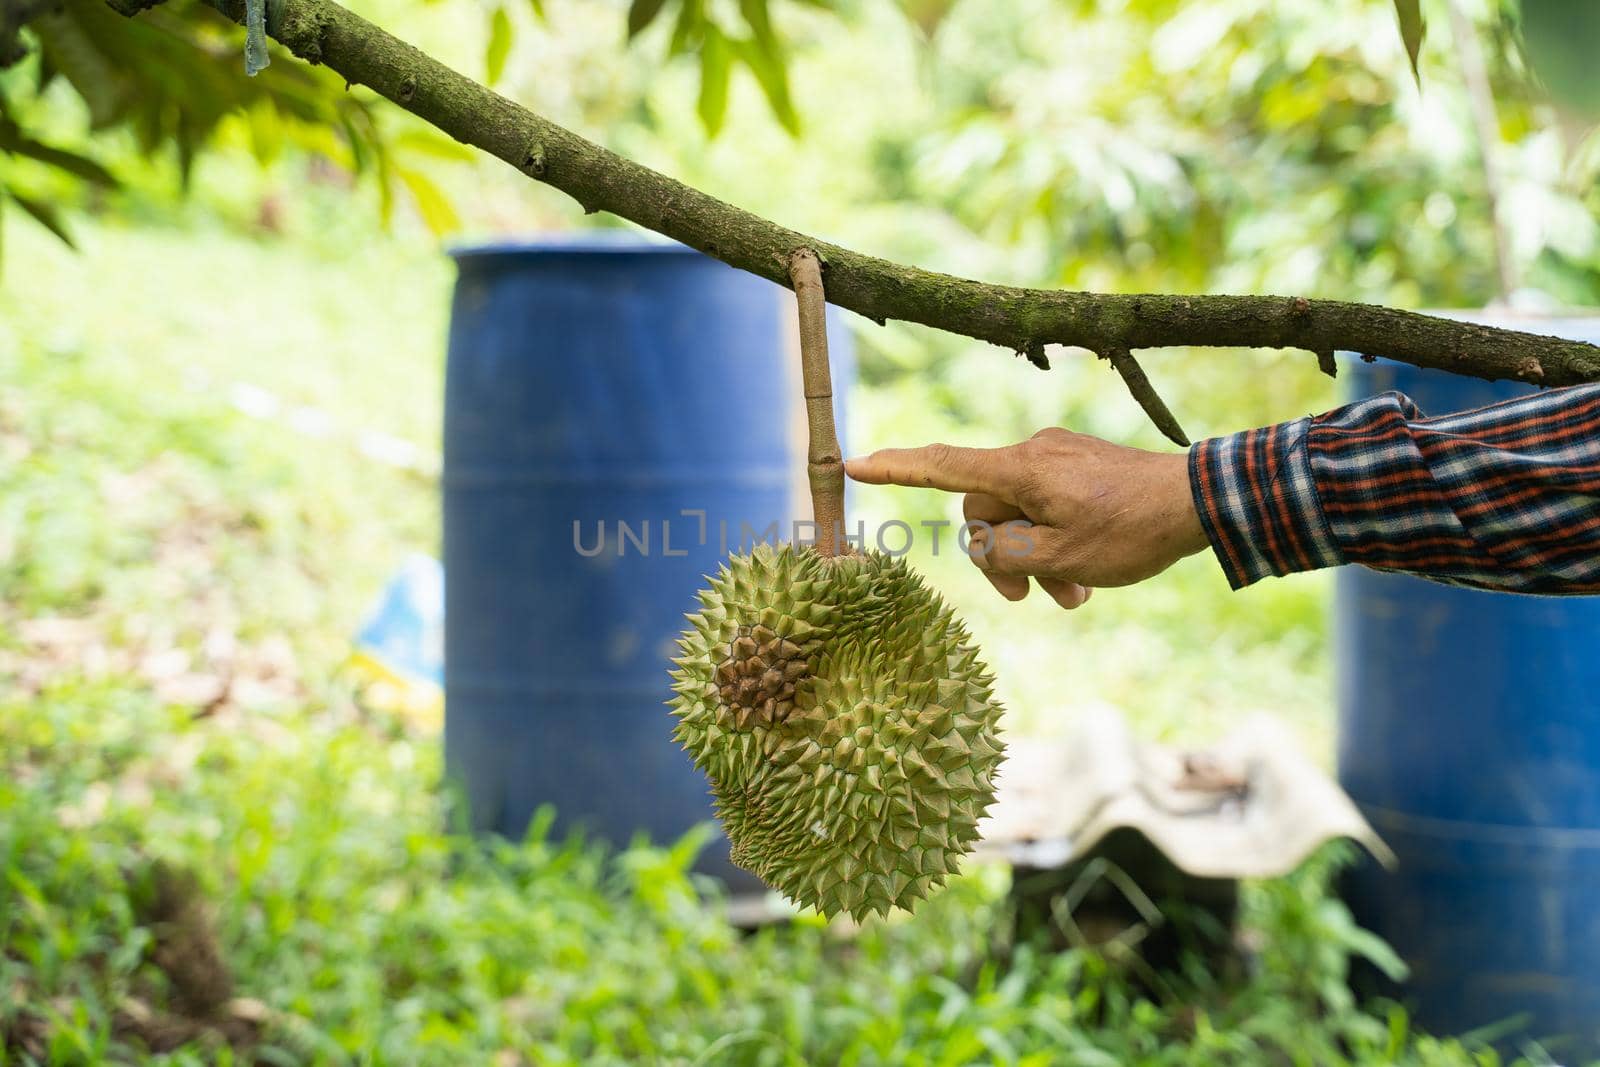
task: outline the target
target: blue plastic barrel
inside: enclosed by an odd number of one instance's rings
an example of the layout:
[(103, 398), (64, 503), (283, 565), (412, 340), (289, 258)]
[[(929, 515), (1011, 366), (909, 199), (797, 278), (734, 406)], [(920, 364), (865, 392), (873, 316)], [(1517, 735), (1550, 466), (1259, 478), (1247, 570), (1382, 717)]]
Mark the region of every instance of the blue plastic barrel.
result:
[[(1345, 888), (1357, 920), (1391, 942), (1413, 970), (1404, 992), (1415, 1003), (1418, 1022), (1437, 1032), (1460, 1032), (1524, 1015), (1523, 1037), (1565, 1036), (1564, 1055), (1600, 1053), (1600, 623), (1600, 598), (1552, 598), (1481, 592), (1348, 566), (1338, 574), (1336, 640), (1339, 692), (1339, 773), (1341, 782), (1400, 861), (1393, 873), (1369, 864), (1351, 873)], [(1468, 409), (1527, 393), (1530, 386), (1485, 382), (1389, 362), (1343, 364), (1357, 396), (1398, 389), (1430, 415)], [(1600, 340), (1600, 320), (1515, 320), (1506, 326), (1588, 340)]]
[[(801, 389), (792, 298), (786, 290), (679, 245), (647, 243), (627, 235), (586, 235), (541, 243), (475, 247), (459, 251), (448, 352), (443, 483), (446, 586), (446, 762), (448, 775), (465, 796), (472, 827), (518, 837), (540, 805), (553, 804), (559, 833), (581, 825), (589, 835), (624, 845), (638, 832), (665, 843), (713, 816), (706, 781), (670, 737), (668, 661), (704, 576), (716, 570), (728, 544), (807, 517)], [(757, 884), (730, 864), (721, 839), (702, 855), (700, 867), (737, 885)], [(832, 330), (836, 395), (850, 380), (848, 336)]]

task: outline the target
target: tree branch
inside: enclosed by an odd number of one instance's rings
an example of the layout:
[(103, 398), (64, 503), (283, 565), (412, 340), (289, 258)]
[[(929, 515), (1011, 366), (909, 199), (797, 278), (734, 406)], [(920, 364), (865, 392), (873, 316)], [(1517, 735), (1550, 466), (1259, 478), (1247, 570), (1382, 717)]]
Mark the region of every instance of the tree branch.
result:
[[(268, 32), (297, 56), (330, 67), (353, 84), (362, 84), (449, 134), (572, 196), (588, 213), (605, 210), (781, 285), (789, 285), (790, 257), (801, 248), (813, 248), (826, 268), (828, 301), (877, 321), (900, 319), (991, 342), (1044, 365), (1043, 346), (1054, 343), (1105, 353), (1171, 346), (1297, 347), (1316, 354), (1326, 369), (1325, 353), (1345, 349), (1488, 379), (1511, 379), (1556, 387), (1600, 378), (1600, 349), (1586, 343), (1472, 324), (1364, 304), (1277, 296), (1114, 294), (1040, 290), (985, 284), (862, 255), (780, 226), (601, 148), (445, 66), (330, 0), (271, 0)], [(236, 23), (245, 17), (244, 0), (207, 0)], [(151, 0), (107, 0), (118, 10), (137, 9)]]
[(1156, 391), (1141, 366), (1128, 350), (1114, 347), (1103, 354), (1123, 380), (1130, 393), (1158, 429), (1170, 440), (1181, 447), (1188, 448), (1191, 442), (1165, 402)]

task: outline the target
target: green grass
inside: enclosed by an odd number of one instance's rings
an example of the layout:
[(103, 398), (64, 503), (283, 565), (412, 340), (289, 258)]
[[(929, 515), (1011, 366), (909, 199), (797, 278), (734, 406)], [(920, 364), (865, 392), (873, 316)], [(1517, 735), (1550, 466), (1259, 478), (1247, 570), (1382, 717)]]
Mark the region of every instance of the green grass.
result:
[[(1493, 1055), (1413, 1034), (1399, 1009), (1358, 1009), (1342, 981), (1352, 954), (1385, 955), (1325, 892), (1329, 855), (1289, 879), (1248, 887), (1244, 919), (1260, 949), (1247, 978), (1191, 969), (1143, 989), (1129, 965), (1093, 952), (1038, 953), (1023, 945), (1002, 965), (1004, 877), (992, 868), (966, 877), (913, 914), (851, 930), (808, 919), (747, 938), (699, 903), (691, 839), (609, 852), (531, 832), (525, 842), (481, 845), (446, 833), (438, 737), (365, 705), (342, 667), (360, 611), (403, 553), (435, 544), (437, 502), (429, 481), (229, 406), (230, 386), (247, 382), (431, 448), (436, 437), (447, 269), (435, 256), (398, 241), (374, 241), (334, 254), (216, 234), (86, 227), (78, 258), (17, 227), (8, 235), (0, 337), (0, 1062), (930, 1064), (1496, 1063)], [(1221, 725), (1252, 700), (1326, 723), (1326, 667), (1316, 624), (1325, 586), (1312, 579), (1266, 595), (1267, 612), (1228, 599), (1203, 560), (1142, 591), (1104, 597), (1076, 616), (1003, 606), (969, 570), (933, 570), (974, 624), (1024, 720), (1046, 727), (1090, 701), (1120, 705), (1153, 730), (1182, 733)], [(916, 431), (888, 392), (863, 397), (857, 442), (876, 445)]]

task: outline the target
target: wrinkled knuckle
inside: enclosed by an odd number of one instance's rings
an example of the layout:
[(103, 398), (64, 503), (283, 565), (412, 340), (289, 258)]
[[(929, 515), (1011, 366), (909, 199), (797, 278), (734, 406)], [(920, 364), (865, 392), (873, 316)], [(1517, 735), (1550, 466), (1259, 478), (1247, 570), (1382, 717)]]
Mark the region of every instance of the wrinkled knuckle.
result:
[(998, 548), (989, 553), (983, 565), (984, 569), (995, 574), (1009, 576), (1025, 576), (1032, 572), (1027, 560)]
[(1047, 465), (1042, 462), (1028, 462), (1019, 467), (1016, 476), (1014, 488), (1018, 505), (1027, 513), (1034, 514), (1033, 506), (1042, 502), (1045, 498), (1045, 488), (1048, 482)]
[(1071, 434), (1063, 430), (1063, 436), (1054, 436), (1031, 442), (1032, 447), (1031, 456), (1036, 464), (1043, 466), (1059, 463), (1062, 457), (1070, 455), (1072, 447)]
[(1038, 561), (1044, 572), (1060, 578), (1079, 571), (1080, 554), (1076, 546), (1068, 542), (1052, 539), (1039, 547), (1037, 554)]
[(1054, 458), (1068, 453), (1073, 447), (1080, 434), (1056, 426), (1037, 433), (1028, 443), (1037, 457)]

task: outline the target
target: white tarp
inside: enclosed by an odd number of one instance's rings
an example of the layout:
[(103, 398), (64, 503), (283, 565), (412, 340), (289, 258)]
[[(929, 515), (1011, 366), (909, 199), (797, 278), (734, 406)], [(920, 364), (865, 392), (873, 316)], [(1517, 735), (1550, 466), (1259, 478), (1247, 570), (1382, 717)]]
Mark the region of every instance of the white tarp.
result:
[(1266, 715), (1253, 717), (1222, 741), (1204, 750), (1180, 750), (1136, 739), (1120, 714), (1105, 712), (1084, 716), (1073, 735), (1062, 741), (1013, 741), (997, 780), (998, 799), (981, 825), (980, 854), (1028, 866), (1053, 867), (1083, 855), (1111, 830), (1127, 827), (1142, 833), (1182, 870), (1204, 878), (1260, 878), (1286, 875), (1323, 843), (1339, 837), (1358, 841), (1388, 866), (1394, 863), (1392, 854), (1337, 784), (1305, 755), (1287, 728)]

